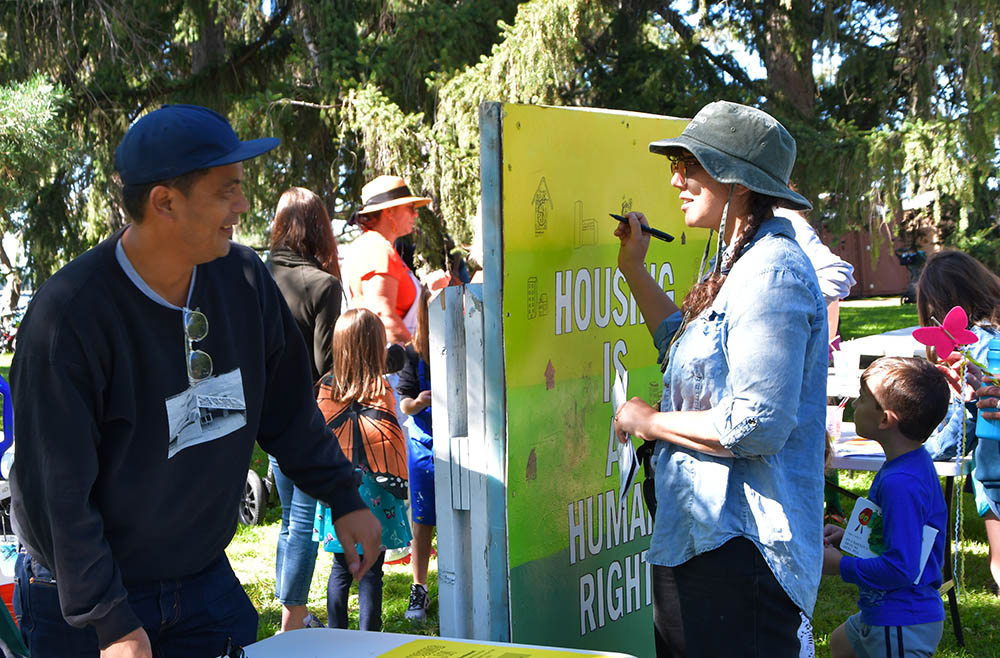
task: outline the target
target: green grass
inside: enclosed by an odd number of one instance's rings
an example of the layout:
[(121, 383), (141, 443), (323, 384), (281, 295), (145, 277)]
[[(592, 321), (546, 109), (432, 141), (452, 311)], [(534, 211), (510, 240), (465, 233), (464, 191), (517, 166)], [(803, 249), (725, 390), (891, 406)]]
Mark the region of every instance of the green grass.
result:
[[(916, 308), (914, 304), (898, 304), (898, 298), (888, 298), (884, 301), (896, 302), (883, 306), (854, 305), (851, 301), (841, 303), (839, 324), (838, 331), (843, 341), (893, 330), (918, 325)], [(844, 413), (844, 421), (853, 423), (853, 404), (848, 404)]]
[[(258, 641), (270, 637), (280, 629), (281, 605), (273, 598), (275, 553), (280, 526), (280, 505), (269, 508), (264, 524), (254, 527), (241, 526), (227, 549), (227, 554), (240, 581), (259, 613)], [(404, 614), (408, 604), (411, 579), (410, 565), (388, 565), (384, 569), (383, 606), (383, 631), (437, 636), (439, 632), (437, 597), (437, 559), (432, 557), (428, 577), (428, 589), (431, 600), (426, 623), (415, 624), (406, 620)], [(309, 593), (308, 608), (323, 624), (327, 622), (326, 591), (333, 556), (320, 549)], [(358, 611), (357, 584), (352, 587), (349, 603), (349, 628), (358, 629)]]
[[(988, 548), (983, 521), (976, 513), (972, 494), (963, 494), (964, 541), (958, 552), (959, 556), (964, 556), (964, 589), (960, 592), (959, 605), (960, 617), (964, 632), (965, 648), (958, 647), (947, 608), (944, 632), (936, 656), (947, 658), (979, 658), (1000, 657), (1000, 633), (996, 623), (1000, 616), (1000, 600), (987, 589), (992, 580), (988, 565)], [(857, 610), (857, 587), (845, 583), (838, 578), (825, 576), (821, 584), (813, 620), (818, 658), (829, 657), (829, 637), (831, 632)], [(839, 485), (860, 495), (865, 495), (874, 477), (874, 473), (841, 471)], [(849, 512), (854, 502), (844, 496), (842, 503), (845, 510)], [(961, 488), (961, 483), (956, 481), (956, 488)]]
[(850, 302), (841, 303), (840, 316), (840, 322), (838, 331), (843, 341), (896, 329), (918, 325), (916, 305), (912, 304), (898, 304), (883, 306), (852, 306)]
[[(1000, 600), (987, 589), (991, 579), (988, 566), (988, 547), (982, 520), (976, 513), (971, 494), (963, 494), (964, 540), (958, 554), (964, 557), (964, 586), (959, 601), (960, 615), (965, 636), (966, 648), (959, 648), (952, 630), (950, 614), (946, 619), (944, 634), (936, 656), (947, 658), (977, 658), (1000, 657), (1000, 634), (995, 623), (1000, 617)], [(242, 526), (227, 551), (234, 568), (260, 615), (258, 639), (264, 639), (274, 634), (280, 626), (280, 605), (273, 599), (275, 549), (280, 523), (280, 509), (272, 506), (263, 525), (251, 528)], [(436, 560), (432, 559), (429, 577), (429, 588), (432, 600), (427, 623), (417, 627), (404, 619), (411, 579), (409, 566), (386, 566), (383, 609), (384, 632), (438, 635), (437, 581)], [(813, 619), (818, 658), (829, 657), (829, 637), (833, 630), (857, 610), (857, 588), (834, 577), (823, 577)], [(309, 610), (326, 622), (325, 594), (332, 556), (320, 551), (309, 596)], [(866, 494), (873, 478), (873, 473), (841, 471), (840, 485), (860, 495)], [(350, 628), (358, 628), (358, 603), (355, 587), (351, 596)], [(854, 504), (846, 496), (841, 503), (848, 512)]]
[(13, 356), (12, 352), (0, 354), (0, 374), (9, 384), (9, 372), (11, 363)]

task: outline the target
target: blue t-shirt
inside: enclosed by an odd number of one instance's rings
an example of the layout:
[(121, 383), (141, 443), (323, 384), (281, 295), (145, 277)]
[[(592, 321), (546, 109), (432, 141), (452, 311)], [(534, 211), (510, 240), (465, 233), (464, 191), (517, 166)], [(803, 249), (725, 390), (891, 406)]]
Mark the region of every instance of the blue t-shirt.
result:
[[(940, 483), (929, 454), (924, 449), (917, 449), (886, 462), (876, 474), (868, 498), (882, 509), (884, 551), (879, 557), (867, 559), (845, 556), (840, 563), (840, 571), (843, 581), (859, 585), (859, 605), (864, 623), (874, 626), (901, 626), (935, 622), (944, 620), (944, 608), (938, 589), (941, 585), (947, 527), (947, 509)], [(913, 585), (920, 570), (920, 556), (924, 524), (937, 529), (938, 533), (919, 582)]]

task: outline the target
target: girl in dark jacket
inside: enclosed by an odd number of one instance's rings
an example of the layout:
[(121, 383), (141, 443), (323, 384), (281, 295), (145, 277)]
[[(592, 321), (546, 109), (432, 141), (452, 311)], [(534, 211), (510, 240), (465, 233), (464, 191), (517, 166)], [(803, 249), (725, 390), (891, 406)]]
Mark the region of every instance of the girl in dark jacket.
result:
[[(332, 369), (333, 362), (331, 349), (333, 328), (341, 312), (342, 289), (336, 242), (328, 213), (321, 199), (309, 190), (295, 186), (282, 194), (277, 206), (271, 237), (270, 266), (275, 280), (296, 320), (308, 348), (314, 382)], [(316, 559), (317, 545), (311, 538), (316, 501), (296, 487), (281, 471), (275, 458), (269, 457), (282, 506), (282, 521), (276, 553), (276, 597), (282, 604), (281, 631), (301, 629), (308, 614), (306, 605)]]

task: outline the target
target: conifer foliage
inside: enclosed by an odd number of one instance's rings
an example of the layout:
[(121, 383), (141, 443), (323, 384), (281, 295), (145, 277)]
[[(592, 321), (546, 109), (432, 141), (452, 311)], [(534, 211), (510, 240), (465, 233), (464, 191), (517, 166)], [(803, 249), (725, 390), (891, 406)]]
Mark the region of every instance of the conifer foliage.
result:
[(432, 266), (443, 264), (445, 231), (460, 244), (470, 242), (479, 188), (478, 104), (485, 100), (589, 106), (687, 116), (719, 98), (758, 105), (780, 118), (800, 142), (794, 181), (818, 208), (813, 220), (839, 231), (871, 225), (900, 215), (902, 198), (930, 198), (925, 212), (946, 240), (997, 266), (996, 241), (1000, 55), (1000, 0), (688, 0), (680, 2), (645, 0), (387, 0), (159, 0), (50, 2), (0, 1), (0, 96), (0, 182), (3, 229), (21, 232), (35, 286), (65, 261), (127, 221), (117, 199), (112, 151), (134, 118), (164, 103), (200, 103), (227, 114), (244, 137), (279, 136), (281, 147), (246, 170), (251, 210), (240, 228), (240, 240), (262, 247), (275, 200), (290, 185), (306, 186), (323, 195), (333, 216), (343, 218), (356, 207), (364, 181), (379, 173), (397, 173), (435, 201), (420, 217), (419, 251)]

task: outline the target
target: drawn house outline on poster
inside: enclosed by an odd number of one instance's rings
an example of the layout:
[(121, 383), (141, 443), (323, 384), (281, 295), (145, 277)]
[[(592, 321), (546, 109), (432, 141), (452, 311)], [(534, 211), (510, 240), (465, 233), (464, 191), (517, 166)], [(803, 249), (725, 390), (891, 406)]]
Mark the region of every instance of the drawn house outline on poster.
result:
[(581, 199), (574, 202), (574, 248), (593, 246), (597, 244), (597, 220), (593, 217), (585, 217), (584, 212), (584, 203)]
[(554, 208), (545, 177), (542, 176), (537, 186), (532, 200), (534, 211), (534, 232), (536, 236), (542, 235), (548, 229), (548, 218), (550, 211)]

